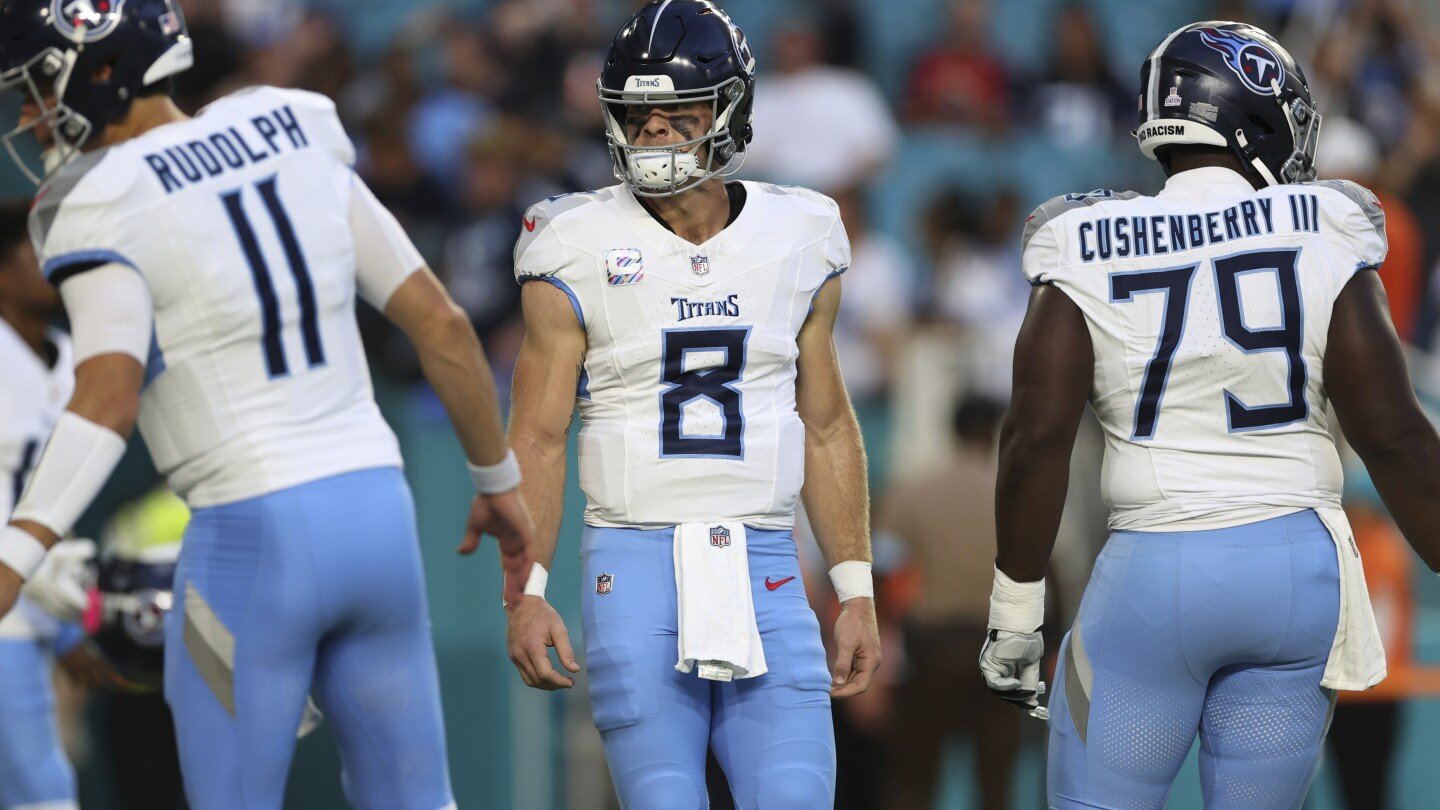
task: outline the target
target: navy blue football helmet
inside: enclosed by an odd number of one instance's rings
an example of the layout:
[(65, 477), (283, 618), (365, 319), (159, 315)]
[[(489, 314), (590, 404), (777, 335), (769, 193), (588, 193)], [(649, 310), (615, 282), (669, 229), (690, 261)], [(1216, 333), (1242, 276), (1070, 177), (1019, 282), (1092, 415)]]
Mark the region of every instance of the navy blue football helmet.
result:
[(1170, 34), (1151, 53), (1141, 68), (1140, 122), (1134, 134), (1143, 153), (1169, 167), (1165, 147), (1183, 144), (1198, 144), (1229, 148), (1269, 186), (1315, 179), (1314, 158), (1321, 121), (1303, 71), (1287, 51), (1265, 31), (1246, 24), (1210, 20), (1186, 26)]
[(94, 641), (131, 691), (143, 692), (159, 690), (162, 684), (164, 653), (164, 620), (174, 605), (173, 586), (180, 546), (176, 543), (149, 550), (138, 558), (109, 552), (100, 559), (98, 578), (101, 610), (99, 627), (94, 629)]
[[(639, 196), (671, 196), (718, 175), (729, 175), (738, 169), (751, 136), (755, 61), (743, 32), (710, 0), (655, 0), (638, 11), (619, 31), (610, 48), (598, 85), (616, 176)], [(698, 103), (711, 103), (714, 121), (708, 132), (667, 147), (630, 145), (625, 128), (626, 109), (631, 107)]]
[[(17, 89), (41, 109), (38, 119), (21, 123), (2, 138), (12, 158), (35, 183), (41, 179), (20, 157), (12, 141), (43, 123), (54, 137), (54, 147), (46, 151), (46, 173), (70, 161), (83, 150), (90, 138), (127, 114), (134, 99), (146, 88), (192, 67), (193, 47), (177, 0), (0, 0), (0, 90)], [(107, 65), (112, 71), (103, 81), (97, 77)]]

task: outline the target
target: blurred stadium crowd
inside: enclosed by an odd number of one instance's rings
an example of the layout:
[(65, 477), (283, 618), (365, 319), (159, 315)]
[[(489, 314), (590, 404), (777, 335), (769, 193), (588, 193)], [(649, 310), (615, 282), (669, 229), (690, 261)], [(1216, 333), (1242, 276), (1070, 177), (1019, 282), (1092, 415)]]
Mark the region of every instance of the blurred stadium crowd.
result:
[[(1309, 70), (1324, 121), (1319, 166), (1321, 176), (1353, 178), (1377, 191), (1389, 217), (1390, 257), (1382, 271), (1398, 331), (1414, 348), (1422, 399), (1440, 392), (1440, 372), (1428, 358), (1440, 342), (1440, 227), (1440, 145), (1440, 4), (1405, 0), (721, 0), (755, 45), (759, 64), (754, 140), (741, 177), (814, 187), (838, 199), (855, 249), (838, 325), (842, 366), (867, 434), (875, 495), (877, 568), (885, 569), (888, 685), (841, 707), (841, 807), (929, 807), (941, 775), (939, 755), (948, 733), (967, 728), (992, 740), (975, 800), (987, 807), (1012, 807), (1009, 767), (1024, 738), (1017, 713), (983, 695), (973, 658), (985, 621), (994, 538), (990, 436), (1009, 390), (1011, 348), (1028, 300), (1017, 240), (1027, 211), (1048, 196), (1106, 186), (1154, 193), (1164, 177), (1138, 154), (1132, 138), (1140, 60), (1171, 28), (1205, 17), (1252, 22), (1274, 32)], [(504, 390), (523, 332), (510, 254), (525, 207), (549, 195), (613, 184), (594, 86), (610, 34), (640, 0), (493, 0), (484, 3), (399, 0), (181, 0), (196, 44), (196, 68), (178, 79), (179, 103), (187, 112), (246, 84), (272, 84), (317, 90), (335, 99), (360, 152), (358, 171), (400, 220), (477, 327)], [(1058, 629), (1068, 623), (1094, 554), (1104, 539), (1104, 511), (1098, 500), (1098, 429), (1079, 453), (1060, 551)], [(1355, 508), (1373, 514), (1374, 560), (1395, 560), (1375, 599), (1396, 599), (1385, 629), (1392, 655), (1407, 656), (1415, 620), (1405, 551), (1387, 553), (1394, 536), (1361, 482)], [(373, 312), (361, 317), (379, 381), (426, 396), (415, 359)], [(1395, 700), (1409, 695), (1403, 683), (1355, 718), (1366, 741), (1395, 740)], [(1386, 768), (1366, 767), (1353, 789), (1374, 791)], [(1384, 757), (1379, 741), (1352, 757)], [(928, 583), (920, 571), (958, 572)]]

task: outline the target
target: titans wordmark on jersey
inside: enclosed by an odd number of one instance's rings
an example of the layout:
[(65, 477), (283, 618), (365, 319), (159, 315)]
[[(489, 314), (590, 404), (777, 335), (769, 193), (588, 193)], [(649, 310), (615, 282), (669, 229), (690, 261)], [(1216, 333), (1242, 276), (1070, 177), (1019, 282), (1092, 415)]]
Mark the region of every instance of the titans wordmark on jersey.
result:
[(263, 87), (237, 93), (213, 103), (194, 119), (160, 127), (116, 146), (89, 153), (54, 175), (40, 191), (31, 218), (31, 233), (46, 274), (54, 284), (103, 262), (132, 266), (147, 282), (156, 315), (139, 426), (158, 467), (194, 508), (236, 501), (349, 471), (401, 463), (397, 442), (376, 408), (354, 314), (357, 263), (349, 216), (354, 152), (329, 100), (308, 92)]
[(1023, 267), (1032, 283), (1055, 284), (1083, 310), (1095, 350), (1092, 403), (1107, 437), (1101, 488), (1116, 530), (1198, 530), (1240, 525), (1302, 509), (1339, 505), (1342, 472), (1328, 422), (1323, 363), (1333, 302), (1356, 270), (1379, 266), (1387, 253), (1383, 214), (1372, 193), (1350, 182), (1331, 181), (1253, 189), (1240, 175), (1214, 167), (1175, 174), (1156, 197), (1101, 191), (1055, 198), (1035, 211), (1025, 229)]
[(735, 221), (704, 245), (687, 243), (654, 220), (624, 186), (552, 198), (529, 209), (514, 257), (519, 281), (548, 281), (566, 292), (588, 339), (578, 396), (582, 427), (579, 439), (579, 479), (587, 498), (586, 523), (596, 526), (658, 528), (693, 521), (738, 520), (759, 528), (791, 528), (804, 470), (804, 431), (795, 402), (797, 336), (823, 283), (848, 269), (851, 251), (834, 202), (809, 190), (746, 182), (746, 203)]

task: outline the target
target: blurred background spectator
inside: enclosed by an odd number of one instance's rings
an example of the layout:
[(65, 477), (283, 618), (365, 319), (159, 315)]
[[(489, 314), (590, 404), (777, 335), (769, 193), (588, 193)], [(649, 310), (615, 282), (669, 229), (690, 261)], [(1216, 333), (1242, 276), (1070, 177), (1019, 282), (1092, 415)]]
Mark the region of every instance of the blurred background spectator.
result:
[(889, 764), (883, 806), (891, 810), (928, 810), (934, 805), (946, 740), (960, 731), (975, 743), (974, 778), (979, 786), (979, 808), (1002, 810), (1011, 807), (1011, 777), (1020, 741), (1022, 713), (989, 695), (983, 681), (976, 677), (974, 639), (983, 637), (989, 613), (989, 590), (996, 550), (995, 510), (996, 441), (1005, 406), (991, 399), (967, 398), (954, 410), (951, 451), (942, 465), (897, 476), (878, 501), (874, 533), (900, 546), (919, 586), (904, 619), (904, 671), (895, 674), (894, 709), (886, 753)]
[[(1041, 802), (1041, 729), (982, 692), (974, 666), (979, 634), (954, 629), (980, 623), (990, 574), (983, 451), (951, 449), (951, 415), (962, 398), (1008, 399), (1011, 350), (1029, 291), (1019, 271), (1018, 237), (1027, 211), (1053, 195), (1109, 187), (1155, 193), (1164, 177), (1130, 138), (1142, 57), (1173, 28), (1200, 19), (1240, 19), (1268, 27), (1308, 69), (1324, 119), (1321, 174), (1354, 179), (1373, 187), (1389, 214), (1391, 253), (1382, 273), (1399, 333), (1409, 342), (1423, 401), (1440, 404), (1440, 272), (1440, 2), (1405, 0), (718, 0), (747, 32), (759, 63), (754, 141), (740, 177), (815, 187), (838, 201), (854, 247), (837, 330), (840, 359), (865, 430), (880, 529), (916, 545), (907, 566), (876, 534), (889, 646), (883, 682), (866, 701), (839, 707), (841, 807), (878, 807), (900, 771), (916, 791), (903, 807), (1033, 806)], [(639, 0), (182, 0), (196, 45), (198, 64), (176, 84), (181, 105), (192, 112), (224, 93), (261, 81), (310, 89), (334, 97), (357, 148), (357, 170), (400, 219), (484, 337), (502, 387), (507, 383), (521, 333), (509, 256), (525, 208), (542, 197), (613, 184), (594, 86), (609, 38)], [(562, 697), (524, 689), (506, 659), (497, 585), (486, 568), (454, 563), (451, 553), (468, 499), (462, 459), (407, 346), (373, 313), (361, 312), (381, 406), (400, 436), (420, 518), (457, 796), (462, 807), (596, 810), (613, 806), (581, 683)], [(1440, 705), (1424, 676), (1404, 676), (1374, 707), (1343, 704), (1313, 796), (1318, 806), (1336, 806), (1360, 773), (1376, 773), (1388, 734), (1389, 802), (1396, 807), (1431, 806), (1440, 781), (1425, 752), (1440, 744)], [(1106, 534), (1098, 491), (1100, 439), (1088, 420), (1077, 450), (1057, 562), (1064, 595), (1074, 599)], [(1440, 586), (1422, 570), (1384, 564), (1387, 574), (1374, 582), (1378, 605), (1392, 593), (1411, 608), (1387, 631), (1398, 672), (1440, 659)], [(288, 806), (341, 808), (335, 756), (323, 728), (300, 745)], [(551, 593), (578, 635), (579, 495), (572, 478)], [(76, 741), (86, 809), (114, 808), (113, 781), (96, 752), (104, 743)], [(1020, 732), (1015, 742), (978, 748), (966, 738), (991, 720)], [(138, 453), (108, 503), (140, 495), (149, 485)], [(810, 590), (823, 623), (833, 613), (821, 563), (809, 564)], [(1172, 793), (1172, 807), (1200, 807), (1193, 764)], [(32, 191), (8, 164), (0, 165), (0, 195), (26, 198)], [(1356, 535), (1385, 537), (1389, 518), (1374, 504)], [(952, 708), (926, 713), (917, 698), (944, 683)], [(976, 754), (1015, 761), (1008, 782), (997, 764), (975, 776)], [(1063, 599), (1054, 624), (1067, 627), (1075, 606)], [(1409, 555), (1374, 551), (1377, 565)], [(819, 559), (801, 529), (802, 556)], [(86, 729), (104, 728), (92, 707)]]
[(755, 137), (746, 154), (745, 174), (771, 182), (805, 186), (830, 194), (873, 179), (893, 158), (900, 135), (889, 106), (873, 81), (857, 70), (824, 63), (825, 46), (819, 27), (812, 19), (797, 17), (786, 21), (775, 35), (774, 53), (757, 55), (772, 61), (765, 80), (757, 84), (754, 115)]

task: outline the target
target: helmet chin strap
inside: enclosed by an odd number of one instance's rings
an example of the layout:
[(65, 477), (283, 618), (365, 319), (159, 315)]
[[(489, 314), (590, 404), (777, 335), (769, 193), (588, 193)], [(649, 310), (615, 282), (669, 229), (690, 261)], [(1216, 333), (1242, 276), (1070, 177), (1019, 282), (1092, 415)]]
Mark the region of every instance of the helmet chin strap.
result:
[[(1265, 181), (1271, 186), (1280, 184), (1267, 166), (1257, 157), (1250, 159), (1250, 164)], [(1238, 143), (1243, 151), (1248, 151), (1248, 140), (1244, 134), (1243, 130), (1237, 129), (1235, 135)]]

